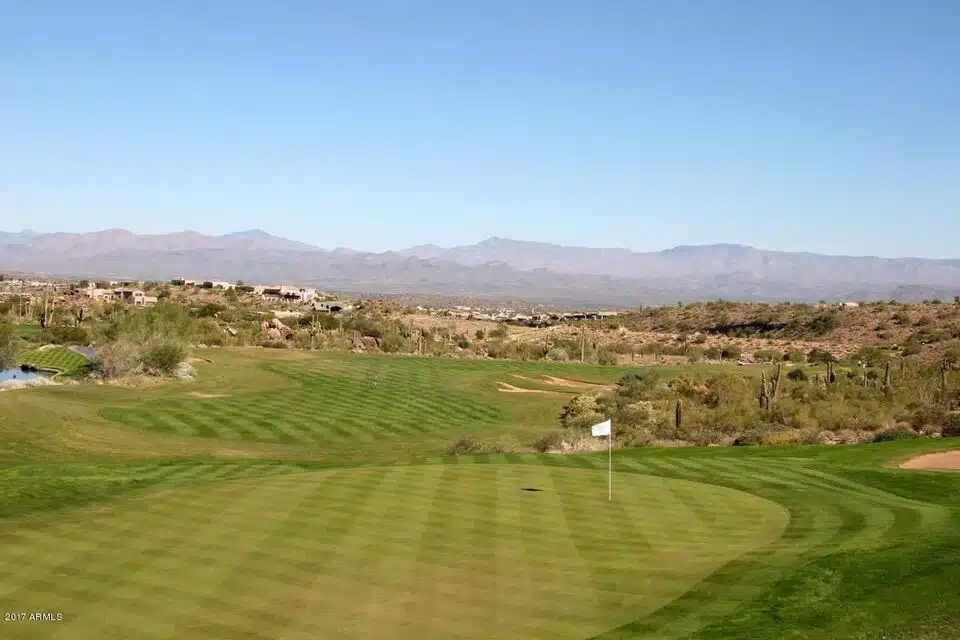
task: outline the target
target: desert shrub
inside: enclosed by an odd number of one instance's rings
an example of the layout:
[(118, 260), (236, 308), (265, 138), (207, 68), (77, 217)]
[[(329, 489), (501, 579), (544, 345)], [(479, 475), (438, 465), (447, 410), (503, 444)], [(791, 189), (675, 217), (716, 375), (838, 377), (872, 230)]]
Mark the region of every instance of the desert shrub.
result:
[(917, 403), (912, 406), (910, 411), (906, 418), (910, 425), (916, 429), (920, 429), (926, 426), (931, 425), (944, 424), (947, 419), (948, 414), (946, 410), (941, 406), (933, 404), (921, 404)]
[(705, 350), (704, 353), (705, 358), (712, 360), (719, 360), (721, 356), (721, 349), (717, 347), (710, 347)]
[(901, 311), (894, 314), (891, 319), (895, 322), (900, 325), (905, 325), (910, 323), (910, 316), (905, 312)]
[(462, 436), (450, 445), (446, 451), (448, 455), (467, 455), (480, 452), (483, 447), (482, 442), (472, 436)]
[(808, 444), (817, 444), (821, 443), (821, 437), (819, 429), (785, 429), (765, 433), (762, 439), (762, 444), (773, 446), (784, 446)]
[(474, 336), (476, 340), (484, 340), (486, 336), (486, 334), (485, 330), (481, 328), (476, 330)]
[(759, 428), (754, 428), (746, 431), (736, 438), (733, 443), (733, 446), (756, 446), (762, 443), (764, 435), (764, 431)]
[(197, 340), (198, 344), (205, 344), (209, 346), (223, 346), (225, 343), (225, 337), (223, 332), (216, 320), (208, 317), (202, 320), (198, 323), (197, 334)]
[(951, 347), (944, 352), (943, 357), (948, 363), (955, 366), (960, 364), (960, 347)]
[(912, 429), (905, 426), (900, 426), (878, 431), (873, 439), (873, 442), (882, 442), (915, 439), (921, 437)]
[(806, 381), (808, 380), (808, 375), (803, 368), (795, 368), (788, 372), (787, 377), (791, 380), (799, 382)]
[(547, 352), (546, 359), (553, 361), (557, 361), (564, 362), (570, 359), (567, 351), (561, 347), (553, 347)]
[(503, 359), (508, 358), (512, 355), (511, 345), (500, 340), (487, 343), (486, 350), (488, 357), (496, 359)]
[(127, 341), (116, 341), (108, 344), (101, 348), (92, 364), (93, 370), (105, 378), (119, 378), (134, 373), (140, 365), (140, 359), (136, 345)]
[(267, 340), (262, 342), (260, 346), (266, 348), (281, 349), (285, 349), (289, 347), (286, 342), (282, 340)]
[(49, 325), (41, 332), (41, 340), (48, 343), (63, 345), (84, 345), (89, 343), (90, 339), (90, 335), (86, 328), (79, 326), (59, 325)]
[(563, 440), (562, 432), (554, 431), (543, 435), (536, 439), (532, 444), (533, 448), (537, 451), (543, 453), (553, 450), (559, 447)]
[(488, 334), (490, 338), (498, 340), (502, 340), (508, 336), (508, 329), (506, 324), (502, 323), (498, 323), (497, 327), (491, 330)]
[(207, 318), (216, 316), (226, 308), (222, 305), (213, 303), (206, 303), (192, 310), (193, 315), (198, 318)]
[(143, 365), (153, 372), (164, 375), (173, 375), (179, 366), (186, 358), (186, 351), (180, 343), (172, 341), (159, 341), (145, 347), (141, 353), (140, 358)]
[(772, 363), (780, 361), (783, 359), (783, 353), (775, 349), (761, 349), (754, 354), (754, 358), (759, 362), (768, 362)]
[(784, 354), (783, 359), (790, 362), (795, 363), (802, 363), (806, 361), (806, 355), (798, 349), (792, 348), (787, 350)]
[(21, 342), (10, 325), (0, 325), (0, 369), (5, 369), (13, 367), (18, 364), (21, 346)]
[(911, 337), (901, 345), (901, 354), (904, 356), (908, 356), (917, 355), (921, 353), (923, 349), (922, 345), (915, 337)]
[(738, 345), (728, 345), (722, 349), (721, 354), (721, 358), (733, 360), (739, 360), (742, 355), (742, 348)]
[(946, 416), (943, 421), (942, 436), (947, 437), (956, 437), (960, 436), (960, 412), (952, 412)]
[(806, 327), (807, 331), (815, 336), (821, 336), (839, 327), (840, 323), (836, 313), (831, 312), (818, 315), (809, 322)]
[(634, 353), (634, 345), (630, 342), (621, 340), (613, 345), (613, 349), (615, 353), (620, 354), (626, 355)]
[(692, 346), (693, 347), (688, 347), (686, 351), (688, 362), (693, 363), (697, 363), (703, 360), (704, 354), (704, 349), (700, 347)]
[(503, 453), (503, 447), (495, 444), (487, 444), (471, 435), (466, 435), (459, 438), (448, 447), (446, 451), (448, 455), (466, 455), (488, 453)]
[(599, 352), (597, 357), (598, 359), (598, 364), (608, 366), (616, 365), (618, 361), (616, 352), (611, 350), (604, 349)]
[(564, 406), (560, 419), (562, 425), (565, 429), (576, 430), (581, 430), (604, 420), (600, 403), (600, 394), (594, 393), (577, 395)]

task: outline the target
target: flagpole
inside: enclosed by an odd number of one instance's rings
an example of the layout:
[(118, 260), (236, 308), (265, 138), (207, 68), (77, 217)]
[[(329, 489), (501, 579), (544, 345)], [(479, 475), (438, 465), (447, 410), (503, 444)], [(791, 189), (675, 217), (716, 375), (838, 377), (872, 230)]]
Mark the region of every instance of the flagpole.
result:
[(610, 433), (608, 437), (608, 501), (612, 501), (612, 447), (613, 429), (611, 425)]

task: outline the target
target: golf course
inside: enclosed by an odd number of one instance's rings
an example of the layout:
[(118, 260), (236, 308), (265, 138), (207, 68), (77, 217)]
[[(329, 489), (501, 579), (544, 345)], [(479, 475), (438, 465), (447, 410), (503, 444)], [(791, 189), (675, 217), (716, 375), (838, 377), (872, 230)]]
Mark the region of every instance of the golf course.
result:
[[(623, 367), (535, 362), (490, 361), (225, 348), (204, 350), (193, 362), (195, 381), (144, 381), (139, 385), (69, 384), (0, 393), (0, 606), (0, 638), (55, 639), (571, 638), (936, 640), (960, 637), (960, 474), (900, 467), (922, 454), (960, 448), (952, 438), (846, 445), (618, 449), (612, 453), (612, 499), (608, 500), (608, 453), (528, 454), (531, 441), (556, 425), (563, 405), (582, 389), (613, 385), (628, 369)], [(490, 444), (490, 453), (450, 456), (450, 444), (467, 435)], [(665, 378), (687, 371), (716, 371), (736, 365), (658, 366)]]

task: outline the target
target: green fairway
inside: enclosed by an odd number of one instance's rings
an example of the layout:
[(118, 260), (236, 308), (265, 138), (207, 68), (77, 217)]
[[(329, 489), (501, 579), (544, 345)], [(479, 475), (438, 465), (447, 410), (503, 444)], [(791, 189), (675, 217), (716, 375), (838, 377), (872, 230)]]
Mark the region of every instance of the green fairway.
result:
[[(306, 445), (356, 458), (365, 452), (388, 451), (410, 455), (438, 452), (459, 435), (473, 432), (493, 439), (506, 438), (514, 444), (528, 444), (542, 429), (551, 425), (563, 404), (577, 389), (549, 384), (538, 376), (549, 374), (612, 384), (624, 369), (519, 363), (440, 360), (404, 357), (329, 355), (308, 360), (270, 364), (263, 373), (273, 374), (274, 383), (264, 390), (237, 394), (228, 387), (202, 392), (190, 391), (124, 407), (104, 407), (102, 417), (140, 431), (232, 441)], [(503, 393), (498, 385), (505, 382), (515, 386), (538, 389), (544, 393)]]
[(583, 638), (625, 623), (669, 603), (725, 563), (778, 537), (788, 519), (784, 509), (757, 497), (727, 489), (637, 475), (623, 476), (615, 502), (607, 503), (605, 474), (595, 471), (520, 465), (458, 465), (315, 472), (255, 481), (232, 481), (198, 489), (180, 489), (53, 524), (36, 524), (2, 535), (4, 567), (18, 567), (0, 580), (0, 601), (33, 602), (36, 609), (69, 612), (65, 624), (32, 628), (30, 637), (121, 638), (158, 636), (175, 638), (246, 637), (255, 632), (267, 637), (379, 637), (387, 629), (404, 638), (447, 637)]
[(42, 368), (55, 369), (68, 376), (79, 372), (89, 366), (90, 362), (86, 357), (65, 347), (55, 347), (46, 349), (35, 349), (23, 353), (20, 358), (21, 362)]
[[(314, 358), (268, 350), (218, 351), (198, 367), (198, 380), (132, 388), (75, 385), (0, 394), (0, 601), (8, 611), (62, 613), (60, 622), (0, 622), (0, 638), (562, 638), (947, 640), (960, 634), (960, 474), (900, 470), (895, 462), (928, 451), (957, 446), (949, 439), (848, 446), (615, 450), (612, 502), (607, 500), (607, 455), (513, 454), (442, 456), (446, 444), (463, 433), (520, 443), (553, 426), (574, 382), (612, 384), (624, 370), (592, 366), (333, 355)], [(501, 383), (546, 393), (503, 392)]]

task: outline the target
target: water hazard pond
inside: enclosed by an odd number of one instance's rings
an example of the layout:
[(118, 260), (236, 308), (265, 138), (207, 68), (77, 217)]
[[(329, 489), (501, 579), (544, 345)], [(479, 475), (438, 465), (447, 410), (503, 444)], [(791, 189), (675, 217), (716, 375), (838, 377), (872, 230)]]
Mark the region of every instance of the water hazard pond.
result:
[(19, 368), (11, 369), (0, 370), (0, 382), (11, 380), (20, 380), (24, 381), (47, 377), (41, 373), (24, 371)]

